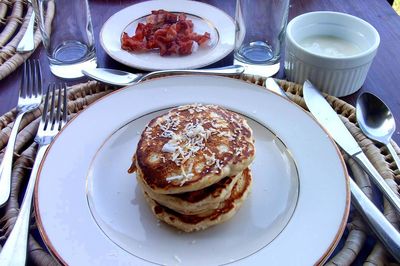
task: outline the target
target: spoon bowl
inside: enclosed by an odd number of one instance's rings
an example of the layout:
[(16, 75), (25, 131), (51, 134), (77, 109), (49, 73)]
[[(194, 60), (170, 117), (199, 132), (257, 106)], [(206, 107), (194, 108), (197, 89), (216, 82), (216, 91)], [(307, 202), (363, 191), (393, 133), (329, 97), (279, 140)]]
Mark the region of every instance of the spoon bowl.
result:
[(127, 86), (132, 84), (135, 83), (135, 80), (143, 76), (143, 74), (135, 74), (128, 72), (115, 69), (101, 68), (94, 68), (90, 69), (86, 69), (82, 70), (82, 73), (90, 78), (91, 78), (100, 82), (116, 86)]
[(367, 137), (382, 143), (387, 144), (390, 140), (396, 128), (394, 116), (390, 110), (384, 102), (376, 96), (370, 93), (363, 93), (358, 97), (356, 107), (356, 111), (357, 121), (361, 129)]
[(357, 98), (356, 109), (356, 116), (358, 124), (363, 133), (369, 138), (385, 145), (388, 149), (396, 163), (399, 169), (400, 165), (400, 160), (395, 150), (390, 141), (395, 130), (396, 130), (395, 119), (392, 113), (387, 105), (379, 98), (373, 94), (369, 93), (363, 93)]

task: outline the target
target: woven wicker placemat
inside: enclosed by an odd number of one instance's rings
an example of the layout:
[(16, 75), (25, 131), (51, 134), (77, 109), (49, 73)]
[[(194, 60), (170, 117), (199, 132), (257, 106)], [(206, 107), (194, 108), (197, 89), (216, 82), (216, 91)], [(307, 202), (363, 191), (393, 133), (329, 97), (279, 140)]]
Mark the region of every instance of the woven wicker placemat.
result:
[[(22, 121), (16, 144), (12, 176), (12, 187), (11, 198), (7, 205), (0, 210), (2, 217), (0, 221), (2, 226), (0, 243), (3, 244), (12, 229), (19, 211), (19, 200), (26, 184), (36, 155), (37, 146), (33, 141), (38, 125), (41, 109), (39, 109), (26, 115)], [(400, 181), (400, 172), (386, 148), (371, 141), (362, 134), (356, 124), (354, 107), (339, 99), (328, 95), (327, 99), (341, 117), (368, 157), (394, 191), (398, 192)], [(357, 212), (353, 210), (349, 217), (347, 229), (343, 239), (344, 244), (336, 249), (336, 254), (326, 263), (330, 265), (349, 265), (358, 259), (360, 253), (367, 240), (373, 238), (371, 231)], [(71, 117), (96, 100), (115, 90), (113, 87), (92, 81), (87, 83), (76, 85), (67, 90), (69, 101), (68, 105)], [(29, 265), (56, 265), (57, 263), (48, 252), (38, 243), (42, 243), (33, 220), (29, 240)], [(391, 257), (377, 240), (374, 245), (362, 259), (368, 265), (395, 265)], [(345, 156), (353, 177), (367, 195), (376, 200), (377, 196), (364, 172), (349, 158)], [(0, 117), (0, 161), (3, 157), (4, 147), (6, 146), (16, 113), (15, 109)], [(295, 103), (306, 109), (302, 94), (302, 86), (281, 80), (280, 84)], [(383, 202), (384, 215), (398, 228), (399, 218), (387, 201), (379, 196), (378, 202)], [(265, 82), (263, 78), (252, 76), (241, 76), (240, 78), (263, 87)], [(395, 149), (399, 153), (399, 147), (393, 142)]]
[[(0, 81), (15, 70), (29, 58), (30, 56), (41, 43), (41, 36), (39, 28), (37, 26), (34, 35), (34, 41), (35, 45), (33, 51), (24, 53), (20, 53), (16, 51), (16, 48), (23, 37), (25, 33), (31, 16), (32, 16), (33, 9), (26, 0), (0, 0), (0, 77)], [(54, 13), (54, 8), (47, 8), (45, 24), (50, 25), (53, 19)]]

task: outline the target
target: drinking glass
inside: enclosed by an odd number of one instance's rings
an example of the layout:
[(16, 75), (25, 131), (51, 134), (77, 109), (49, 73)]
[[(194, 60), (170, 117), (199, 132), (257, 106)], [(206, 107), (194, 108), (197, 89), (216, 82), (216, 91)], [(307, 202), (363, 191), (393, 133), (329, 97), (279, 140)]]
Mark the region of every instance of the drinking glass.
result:
[(236, 29), (234, 59), (234, 64), (242, 65), (246, 68), (245, 73), (269, 77), (279, 72), (281, 52), (285, 36), (289, 5), (289, 0), (261, 0), (257, 1), (251, 0), (236, 0), (236, 7), (235, 17)]
[[(97, 64), (94, 41), (94, 37), (88, 1), (86, 0), (33, 0), (32, 3), (34, 7), (35, 11), (38, 16), (38, 22), (42, 36), (42, 40), (49, 62), (50, 69), (53, 74), (59, 77), (68, 79), (82, 77), (83, 75), (81, 70), (85, 68), (95, 68)], [(45, 17), (55, 15), (51, 24), (45, 25)]]

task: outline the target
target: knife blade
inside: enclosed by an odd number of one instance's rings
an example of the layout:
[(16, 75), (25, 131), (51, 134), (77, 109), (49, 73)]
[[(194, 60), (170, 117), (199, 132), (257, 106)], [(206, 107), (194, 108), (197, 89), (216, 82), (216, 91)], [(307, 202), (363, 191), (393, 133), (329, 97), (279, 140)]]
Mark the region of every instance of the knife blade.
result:
[(316, 119), (326, 130), (340, 147), (356, 161), (370, 177), (375, 184), (396, 210), (400, 214), (400, 198), (390, 187), (368, 159), (357, 142), (348, 130), (337, 114), (319, 91), (310, 81), (306, 80), (303, 86), (303, 93), (304, 99), (309, 110)]
[(278, 84), (273, 78), (270, 77), (266, 79), (265, 83), (265, 87), (270, 90), (290, 100), (286, 94), (286, 93)]

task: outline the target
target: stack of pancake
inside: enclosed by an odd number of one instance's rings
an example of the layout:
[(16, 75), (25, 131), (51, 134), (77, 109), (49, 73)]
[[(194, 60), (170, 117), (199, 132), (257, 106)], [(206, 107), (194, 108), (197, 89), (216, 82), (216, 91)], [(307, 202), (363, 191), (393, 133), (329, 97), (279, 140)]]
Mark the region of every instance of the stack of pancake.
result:
[(153, 119), (144, 130), (139, 141), (129, 172), (136, 172), (136, 177), (153, 212), (159, 219), (177, 228), (187, 232), (199, 230), (224, 222), (235, 214), (247, 196), (250, 190), (252, 179), (249, 167), (255, 156), (255, 147), (251, 129), (244, 118), (237, 114), (215, 105), (204, 105), (194, 104), (173, 108), (167, 113)]

